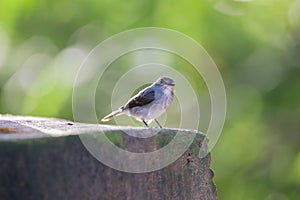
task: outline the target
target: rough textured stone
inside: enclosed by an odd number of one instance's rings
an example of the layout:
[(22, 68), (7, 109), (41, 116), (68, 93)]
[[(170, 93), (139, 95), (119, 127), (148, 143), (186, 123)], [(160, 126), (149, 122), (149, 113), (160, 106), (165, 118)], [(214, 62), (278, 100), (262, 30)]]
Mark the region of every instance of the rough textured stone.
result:
[[(60, 199), (140, 199), (195, 199), (212, 200), (217, 199), (216, 188), (212, 181), (213, 173), (210, 169), (210, 154), (200, 160), (197, 154), (205, 136), (199, 132), (193, 142), (182, 156), (170, 165), (162, 169), (146, 173), (128, 173), (115, 170), (101, 163), (88, 152), (79, 139), (78, 135), (98, 132), (102, 132), (108, 135), (113, 135), (112, 140), (117, 136), (116, 144), (129, 151), (142, 153), (159, 149), (169, 142), (177, 134), (190, 134), (196, 132), (187, 130), (164, 129), (147, 129), (142, 127), (124, 127), (89, 124), (83, 124), (57, 119), (0, 115), (0, 199), (43, 199), (47, 200)], [(146, 134), (153, 136), (148, 138), (137, 138), (129, 135), (145, 135)], [(158, 130), (158, 134), (153, 134)]]

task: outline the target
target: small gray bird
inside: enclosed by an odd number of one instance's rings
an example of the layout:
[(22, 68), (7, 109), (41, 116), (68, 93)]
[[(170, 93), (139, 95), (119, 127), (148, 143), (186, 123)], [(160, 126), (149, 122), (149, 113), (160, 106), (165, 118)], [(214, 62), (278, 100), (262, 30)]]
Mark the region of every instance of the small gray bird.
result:
[(135, 117), (137, 120), (141, 121), (148, 127), (147, 121), (149, 124), (153, 119), (161, 129), (162, 127), (156, 119), (163, 114), (173, 101), (174, 93), (174, 88), (175, 84), (172, 78), (166, 77), (162, 77), (158, 79), (158, 80), (148, 87), (147, 87), (134, 96), (123, 106), (117, 110), (104, 117), (101, 121), (110, 121), (113, 117), (118, 116), (124, 114)]

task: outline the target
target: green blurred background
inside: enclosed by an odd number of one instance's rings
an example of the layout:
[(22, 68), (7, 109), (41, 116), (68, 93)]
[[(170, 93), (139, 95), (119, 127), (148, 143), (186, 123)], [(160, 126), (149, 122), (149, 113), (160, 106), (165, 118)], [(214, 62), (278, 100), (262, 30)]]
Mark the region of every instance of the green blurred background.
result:
[[(147, 26), (165, 27), (179, 31), (193, 38), (205, 48), (217, 65), (223, 77), (227, 95), (228, 106), (226, 123), (222, 134), (212, 153), (212, 168), (215, 172), (214, 180), (217, 185), (219, 199), (233, 200), (238, 199), (284, 199), (300, 199), (300, 46), (300, 0), (192, 0), (177, 2), (166, 0), (133, 0), (129, 1), (103, 0), (62, 0), (58, 1), (42, 0), (0, 0), (0, 112), (16, 114), (66, 118), (72, 120), (72, 85), (78, 68), (90, 50), (97, 44), (112, 35), (128, 29)], [(197, 88), (197, 82), (192, 70), (190, 74), (190, 80)], [(101, 109), (97, 112), (103, 116), (110, 108)]]

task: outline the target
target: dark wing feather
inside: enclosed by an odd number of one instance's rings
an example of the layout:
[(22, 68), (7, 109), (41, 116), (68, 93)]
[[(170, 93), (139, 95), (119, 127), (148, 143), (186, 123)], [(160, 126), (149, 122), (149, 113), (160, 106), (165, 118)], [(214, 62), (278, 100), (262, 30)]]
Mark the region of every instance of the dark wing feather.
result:
[(131, 108), (139, 106), (143, 106), (148, 104), (155, 100), (155, 91), (153, 90), (146, 89), (146, 90), (140, 93), (131, 99), (125, 106), (125, 108)]

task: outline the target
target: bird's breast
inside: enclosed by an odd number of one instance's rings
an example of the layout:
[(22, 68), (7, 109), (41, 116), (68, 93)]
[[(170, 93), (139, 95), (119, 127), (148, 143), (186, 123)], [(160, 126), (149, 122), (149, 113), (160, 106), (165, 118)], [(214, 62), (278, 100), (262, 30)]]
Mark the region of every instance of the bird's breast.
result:
[(164, 104), (164, 108), (166, 109), (172, 104), (174, 96), (174, 94), (173, 90), (167, 89), (165, 89), (164, 92), (165, 99)]

